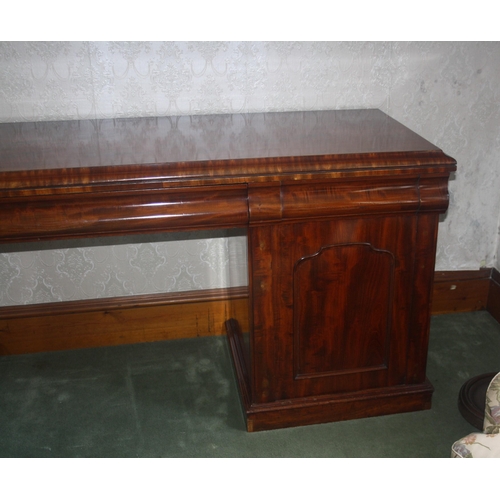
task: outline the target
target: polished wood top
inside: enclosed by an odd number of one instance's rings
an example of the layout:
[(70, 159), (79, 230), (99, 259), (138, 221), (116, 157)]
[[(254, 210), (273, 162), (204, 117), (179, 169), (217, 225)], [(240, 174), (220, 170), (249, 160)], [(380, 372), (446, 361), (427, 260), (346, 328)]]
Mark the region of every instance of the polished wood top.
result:
[(426, 165), (440, 166), (448, 170), (454, 169), (455, 162), (435, 146), (379, 110), (338, 110), (334, 111), (316, 111), (115, 119), (51, 122), (13, 123), (0, 124), (0, 191), (29, 188), (96, 185), (121, 182), (132, 183), (162, 182), (166, 185), (205, 185), (217, 182), (241, 182), (295, 179), (312, 172), (322, 172), (332, 176), (356, 175), (360, 169), (403, 168), (416, 168)]

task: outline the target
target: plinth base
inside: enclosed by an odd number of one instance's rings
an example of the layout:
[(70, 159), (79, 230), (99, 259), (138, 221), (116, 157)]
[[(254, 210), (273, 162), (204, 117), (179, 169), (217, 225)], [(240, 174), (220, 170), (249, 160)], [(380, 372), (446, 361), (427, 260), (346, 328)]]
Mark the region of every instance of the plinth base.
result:
[(238, 323), (230, 319), (226, 324), (229, 343), (240, 392), (248, 432), (275, 429), (355, 419), (430, 409), (433, 390), (432, 384), (427, 380), (421, 384), (387, 387), (337, 394), (286, 399), (264, 404), (258, 404), (252, 403), (249, 371), (242, 344)]

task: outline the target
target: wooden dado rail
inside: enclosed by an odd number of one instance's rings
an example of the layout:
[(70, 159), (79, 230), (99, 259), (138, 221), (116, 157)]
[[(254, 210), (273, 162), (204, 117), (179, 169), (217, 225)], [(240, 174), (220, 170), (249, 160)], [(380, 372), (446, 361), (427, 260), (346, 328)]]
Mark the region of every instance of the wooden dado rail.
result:
[(201, 310), (206, 310), (206, 325), (196, 331), (220, 333), (225, 323), (249, 431), (425, 409), (431, 407), (432, 386), (425, 376), (438, 221), (448, 205), (447, 182), (456, 162), (433, 145), (378, 110), (353, 110), (6, 124), (0, 126), (0, 243), (218, 228), (247, 228), (249, 289), (213, 291), (208, 296), (195, 293), (51, 305), (51, 315), (39, 314), (46, 306), (25, 306), (0, 310), (2, 352), (79, 347), (81, 342), (114, 344), (177, 337), (183, 321), (197, 321)]

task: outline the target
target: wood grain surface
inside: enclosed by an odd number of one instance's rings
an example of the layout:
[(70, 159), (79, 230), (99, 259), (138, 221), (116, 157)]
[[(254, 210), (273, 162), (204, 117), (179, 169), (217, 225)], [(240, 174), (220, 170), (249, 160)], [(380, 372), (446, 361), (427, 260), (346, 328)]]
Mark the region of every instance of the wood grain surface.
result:
[[(426, 378), (426, 367), (438, 222), (448, 205), (448, 177), (457, 164), (440, 149), (378, 110), (351, 110), (155, 118), (0, 125), (0, 241), (22, 241), (245, 226), (247, 230), (249, 282), (246, 311), (234, 306), (227, 327), (249, 431), (430, 408), (433, 388)], [(140, 341), (148, 339), (144, 322), (169, 322), (168, 314), (150, 308), (150, 319), (142, 315), (134, 327), (131, 320), (118, 324), (117, 339), (130, 327)]]

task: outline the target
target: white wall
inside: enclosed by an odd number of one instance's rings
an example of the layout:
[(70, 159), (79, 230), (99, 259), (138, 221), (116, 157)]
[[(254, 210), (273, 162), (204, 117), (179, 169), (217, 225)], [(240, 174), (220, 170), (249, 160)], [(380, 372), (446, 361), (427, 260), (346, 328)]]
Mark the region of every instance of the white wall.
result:
[[(451, 205), (440, 225), (436, 268), (440, 270), (477, 269), (482, 266), (500, 268), (498, 247), (500, 212), (500, 42), (281, 42), (0, 42), (0, 122), (154, 115), (346, 108), (380, 108), (456, 158), (459, 169), (450, 184)], [(8, 305), (236, 285), (245, 283), (244, 238), (221, 235), (177, 241), (120, 240), (121, 245), (83, 242), (81, 247), (42, 250), (25, 245), (0, 248), (0, 305)]]

